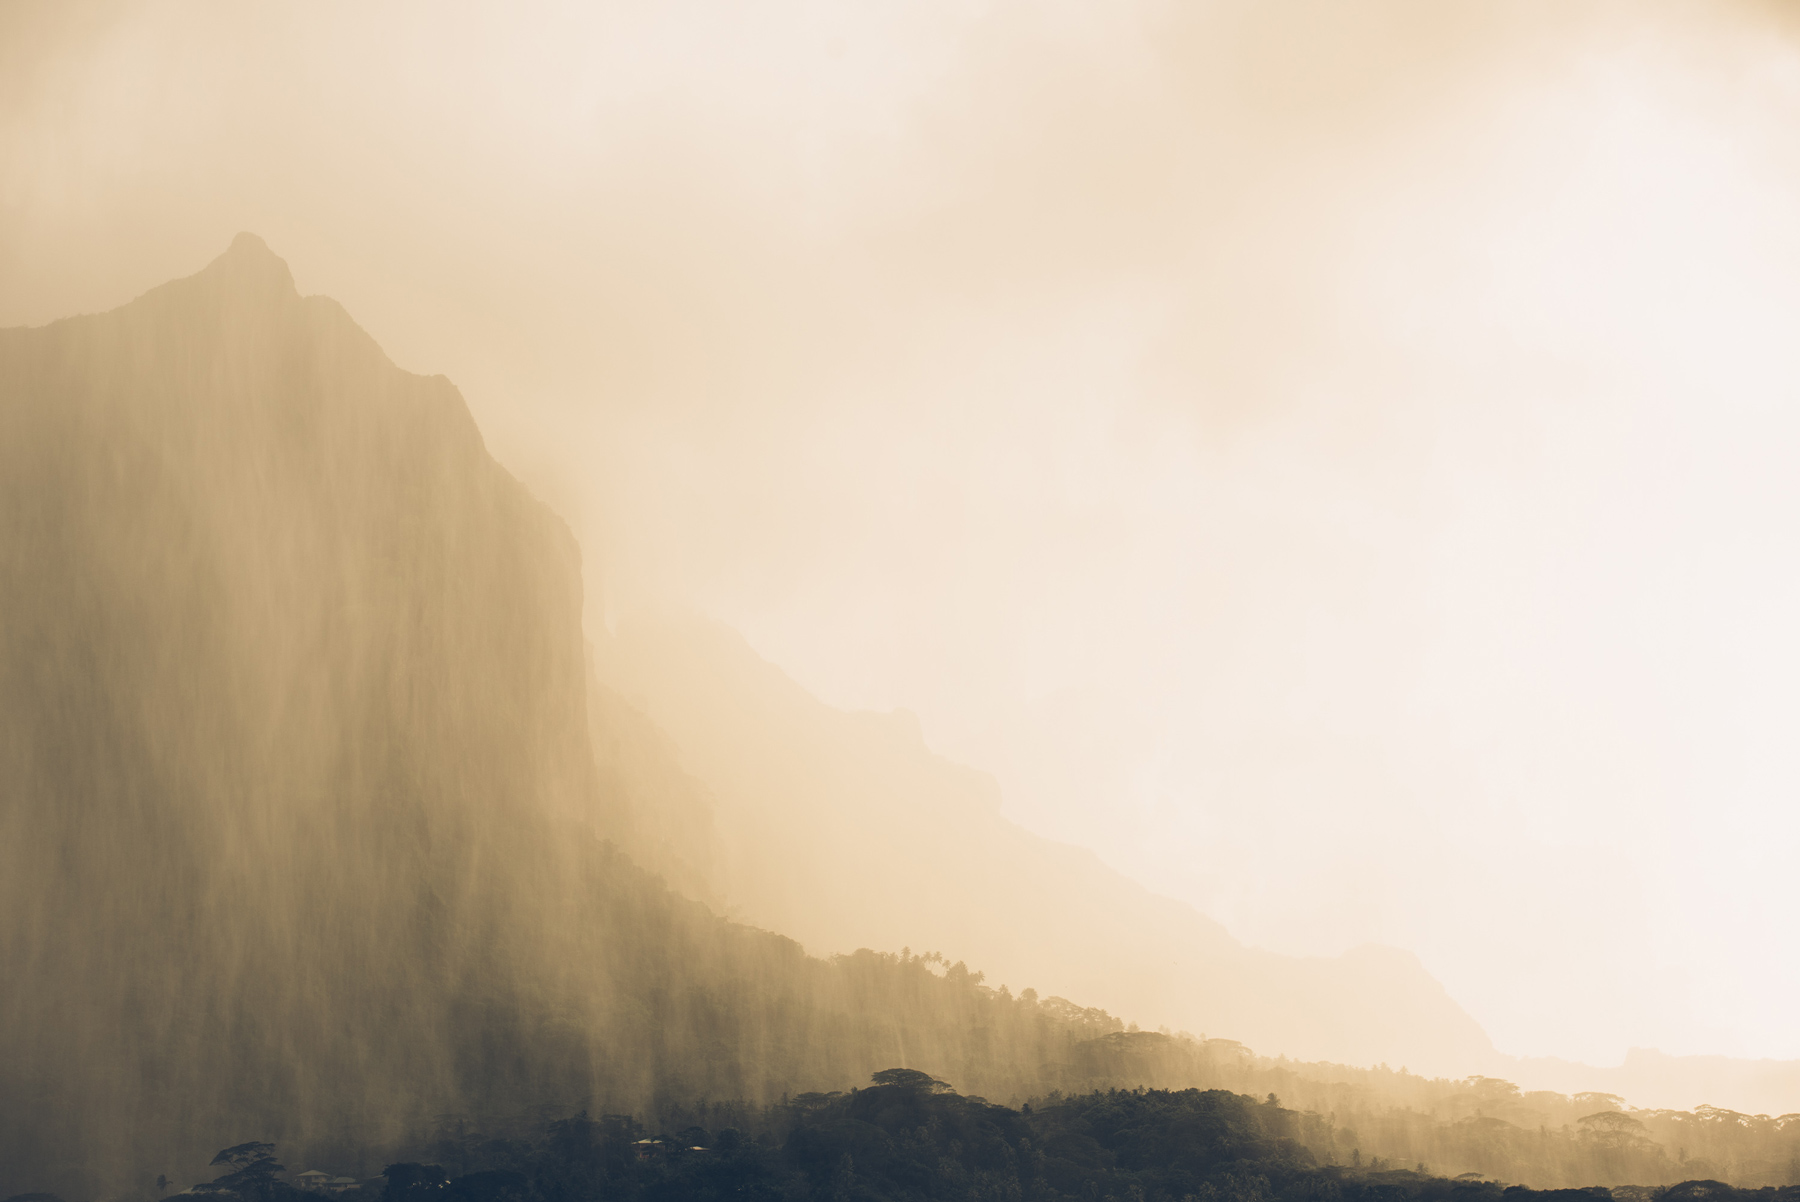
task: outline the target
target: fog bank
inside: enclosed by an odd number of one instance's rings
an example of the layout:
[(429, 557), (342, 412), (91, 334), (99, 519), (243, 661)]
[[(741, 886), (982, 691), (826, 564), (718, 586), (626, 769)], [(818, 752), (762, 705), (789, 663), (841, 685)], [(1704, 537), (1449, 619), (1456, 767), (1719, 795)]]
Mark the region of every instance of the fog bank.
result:
[(1760, 4), (975, 5), (568, 5), (542, 2), (497, 10), (445, 5), (13, 4), (0, 11), (0, 327), (107, 309), (206, 260), (244, 227), (270, 238), (308, 291), (341, 299), (401, 366), (456, 379), (497, 456), (569, 520), (587, 555), (588, 628), (669, 599), (725, 619), (803, 684), (840, 706), (916, 711), (929, 747), (997, 776), (1006, 814), (1196, 906), (1252, 945), (1326, 955), (1372, 939), (1411, 948), (1506, 1051), (1616, 1062), (1627, 1049), (1800, 1056), (1785, 1000), (1800, 984), (1791, 940), (1795, 681), (1794, 368), (1797, 63), (1787, 10)]

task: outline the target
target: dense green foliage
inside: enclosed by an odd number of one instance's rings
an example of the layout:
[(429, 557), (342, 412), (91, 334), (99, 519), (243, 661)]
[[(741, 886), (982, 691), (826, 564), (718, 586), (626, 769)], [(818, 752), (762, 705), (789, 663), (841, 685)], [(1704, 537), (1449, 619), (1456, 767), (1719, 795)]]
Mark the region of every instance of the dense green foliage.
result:
[(1262, 1100), (1221, 1090), (1109, 1090), (1054, 1097), (1015, 1109), (956, 1093), (921, 1071), (886, 1070), (869, 1087), (844, 1093), (808, 1094), (766, 1107), (704, 1106), (670, 1113), (669, 1122), (686, 1124), (653, 1136), (633, 1117), (576, 1115), (542, 1124), (528, 1137), (488, 1137), (452, 1120), (419, 1152), (428, 1159), (389, 1164), (383, 1176), (349, 1192), (350, 1202), (536, 1202), (687, 1199), (882, 1200), (1196, 1200), (1232, 1202), (1574, 1202), (1611, 1198), (1647, 1202), (1800, 1202), (1800, 1187), (1742, 1190), (1704, 1179), (1675, 1185), (1538, 1191), (1468, 1175), (1452, 1178), (1356, 1157), (1352, 1164), (1323, 1163), (1315, 1149), (1330, 1147), (1338, 1134), (1322, 1116), (1288, 1110), (1273, 1095)]
[(1260, 1096), (1275, 1093), (1298, 1111), (1318, 1113), (1330, 1120), (1321, 1141), (1308, 1144), (1323, 1163), (1351, 1163), (1356, 1157), (1409, 1166), (1422, 1162), (1449, 1174), (1470, 1173), (1537, 1186), (1668, 1184), (1696, 1178), (1718, 1179), (1746, 1187), (1800, 1183), (1800, 1114), (1748, 1115), (1708, 1105), (1685, 1111), (1626, 1108), (1625, 1099), (1605, 1093), (1524, 1092), (1510, 1082), (1489, 1077), (1427, 1078), (1382, 1066), (1364, 1068), (1257, 1056), (1231, 1040), (1203, 1041), (1146, 1032), (1112, 1032), (1080, 1046), (1079, 1061), (1095, 1080), (1176, 1089), (1197, 1086)]

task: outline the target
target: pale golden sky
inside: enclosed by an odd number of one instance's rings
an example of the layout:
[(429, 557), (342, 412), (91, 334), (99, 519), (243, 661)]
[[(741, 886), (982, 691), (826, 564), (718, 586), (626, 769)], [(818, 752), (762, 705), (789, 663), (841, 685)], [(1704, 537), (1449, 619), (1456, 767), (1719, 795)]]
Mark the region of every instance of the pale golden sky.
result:
[(1800, 719), (1800, 413), (1800, 43), (1781, 6), (1715, 3), (1204, 3), (50, 4), (0, 5), (0, 325), (105, 308), (202, 265), (248, 228), (290, 261), (302, 289), (338, 297), (402, 366), (457, 381), (500, 457), (569, 518), (587, 550), (593, 618), (671, 600), (723, 617), (819, 695), (844, 706), (915, 709), (934, 748), (998, 775), (1008, 813), (1220, 918), (1245, 940), (1289, 952), (1333, 952), (1369, 939), (1412, 947), (1507, 1051), (1614, 1060), (1627, 1046), (1800, 1057), (1788, 1001), (1800, 988), (1796, 719)]

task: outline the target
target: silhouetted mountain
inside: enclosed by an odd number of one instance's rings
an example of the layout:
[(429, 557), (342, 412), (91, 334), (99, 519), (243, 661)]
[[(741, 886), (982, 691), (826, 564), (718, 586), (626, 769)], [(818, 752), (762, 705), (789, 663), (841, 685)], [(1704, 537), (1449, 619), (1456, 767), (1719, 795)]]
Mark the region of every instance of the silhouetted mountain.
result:
[(760, 1098), (850, 1084), (899, 1061), (1002, 1098), (1070, 1084), (1075, 1044), (1118, 1026), (1106, 1016), (1001, 999), (965, 973), (873, 953), (823, 963), (787, 939), (724, 922), (610, 849), (596, 834), (617, 818), (589, 747), (578, 552), (564, 526), (492, 460), (454, 387), (397, 369), (333, 301), (297, 295), (285, 264), (247, 234), (207, 269), (107, 314), (0, 332), (0, 1051), (0, 1192), (144, 1189), (159, 1172), (193, 1181), (214, 1149), (246, 1140), (279, 1140), (305, 1159), (335, 1147), (340, 1161), (362, 1162), (446, 1112), (491, 1113), (542, 1105), (641, 1107), (663, 1096)]
[[(715, 628), (631, 628), (584, 660), (578, 551), (561, 523), (491, 459), (453, 386), (398, 370), (333, 301), (298, 296), (284, 264), (245, 235), (209, 268), (110, 313), (0, 333), (0, 1190), (146, 1195), (159, 1175), (198, 1182), (216, 1149), (280, 1143), (284, 1158), (363, 1178), (449, 1125), (528, 1131), (583, 1109), (665, 1115), (718, 1098), (765, 1110), (782, 1096), (844, 1089), (896, 1064), (1004, 1102), (1119, 1085), (1221, 1085), (1357, 1122), (1366, 1149), (1565, 1181), (1603, 1161), (1618, 1173), (1692, 1167), (1636, 1134), (1632, 1122), (1736, 1180), (1767, 1180), (1796, 1126), (1712, 1112), (1572, 1126), (1592, 1098), (1520, 1096), (1512, 1086), (1258, 1059), (1236, 1044), (1129, 1031), (1100, 1009), (988, 987), (960, 961), (866, 951), (816, 960), (790, 938), (728, 921), (664, 883), (794, 928), (821, 947), (935, 945), (1021, 984), (1121, 1002), (1148, 1020), (1193, 1001), (1200, 1026), (1278, 1046), (1290, 1028), (1320, 1044), (1414, 1024), (1453, 1035), (1464, 1018), (1405, 956), (1383, 953), (1304, 963), (1246, 951), (1191, 911), (1138, 890), (1084, 854), (1027, 836), (1000, 818), (990, 781), (930, 756), (906, 719), (832, 712)], [(1326, 1155), (1355, 1133), (1308, 1119)], [(818, 1110), (863, 1122), (870, 1104), (838, 1100)]]
[[(1292, 958), (1246, 947), (1192, 907), (1154, 894), (1101, 863), (1092, 853), (1035, 836), (1003, 817), (993, 779), (930, 753), (911, 714), (843, 713), (817, 700), (722, 625), (664, 614), (632, 618), (596, 646), (599, 709), (632, 702), (666, 733), (704, 794), (691, 801), (683, 862), (713, 866), (709, 886), (746, 920), (791, 934), (817, 954), (869, 946), (929, 948), (982, 967), (993, 982), (1076, 998), (1144, 1023), (1238, 1039), (1264, 1053), (1365, 1065), (1379, 1062), (1457, 1076), (1490, 1069), (1497, 1056), (1483, 1031), (1405, 951), (1371, 945), (1331, 959)], [(710, 820), (696, 812), (709, 796)]]

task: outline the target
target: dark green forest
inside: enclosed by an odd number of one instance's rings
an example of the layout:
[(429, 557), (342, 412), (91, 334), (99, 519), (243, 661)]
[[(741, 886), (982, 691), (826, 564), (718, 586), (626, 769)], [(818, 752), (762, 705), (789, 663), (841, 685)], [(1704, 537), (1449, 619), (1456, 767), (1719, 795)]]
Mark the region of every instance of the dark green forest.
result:
[[(336, 1195), (352, 1202), (555, 1202), (578, 1199), (1007, 1200), (1167, 1199), (1243, 1202), (1521, 1202), (1542, 1197), (1567, 1202), (1616, 1197), (1634, 1202), (1735, 1202), (1738, 1198), (1786, 1202), (1800, 1197), (1795, 1186), (1742, 1189), (1702, 1177), (1673, 1184), (1536, 1190), (1472, 1172), (1447, 1176), (1424, 1164), (1395, 1164), (1352, 1147), (1344, 1160), (1335, 1151), (1355, 1136), (1319, 1114), (1224, 1090), (1109, 1089), (1047, 1098), (1013, 1107), (966, 1095), (918, 1070), (893, 1069), (875, 1073), (868, 1086), (843, 1092), (805, 1094), (766, 1106), (730, 1103), (671, 1108), (654, 1130), (636, 1117), (586, 1112), (484, 1131), (466, 1116), (444, 1116), (414, 1150), (419, 1158), (397, 1161)], [(257, 1141), (223, 1150), (215, 1160), (219, 1175), (189, 1193), (279, 1202), (317, 1197), (285, 1183), (276, 1147)], [(1591, 1126), (1547, 1137), (1569, 1154), (1597, 1139)]]

